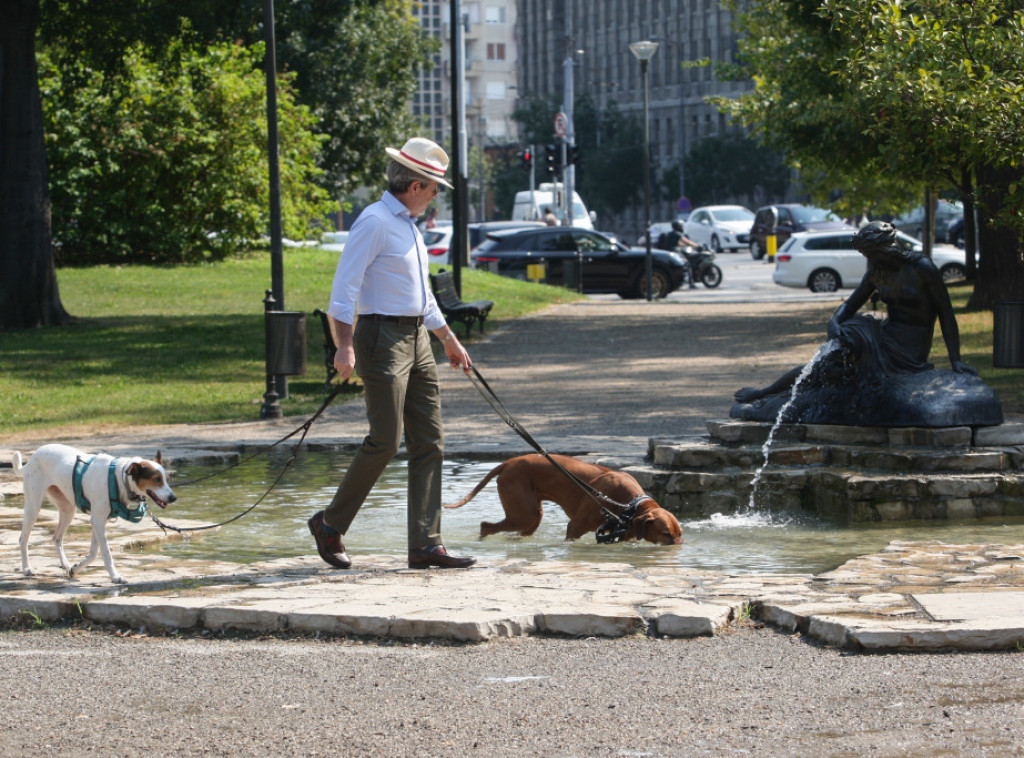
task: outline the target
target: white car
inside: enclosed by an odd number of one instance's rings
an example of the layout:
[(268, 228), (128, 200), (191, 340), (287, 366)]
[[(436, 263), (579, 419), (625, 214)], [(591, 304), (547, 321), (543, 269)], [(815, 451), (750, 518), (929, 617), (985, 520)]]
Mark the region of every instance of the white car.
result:
[[(867, 259), (853, 247), (854, 230), (832, 232), (810, 232), (796, 233), (778, 250), (773, 278), (775, 283), (787, 287), (808, 288), (813, 292), (833, 292), (841, 288), (855, 288), (866, 273)], [(949, 246), (934, 246), (932, 258), (947, 283), (961, 279), (966, 275), (965, 251)], [(923, 248), (919, 241), (902, 232), (898, 232), (898, 242), (906, 249), (920, 252)]]
[(454, 230), (452, 225), (438, 225), (432, 229), (421, 231), (427, 250), (429, 263), (442, 264), (448, 264), (450, 260), (449, 249), (451, 245)]
[(326, 232), (322, 235), (321, 242), (319, 246), (323, 250), (340, 253), (342, 252), (349, 233), (348, 231), (337, 231), (333, 232)]
[(747, 247), (749, 240), (749, 235), (754, 219), (754, 213), (742, 206), (734, 205), (714, 205), (700, 207), (693, 210), (684, 226), (686, 236), (695, 242), (719, 253), (724, 250), (735, 251)]

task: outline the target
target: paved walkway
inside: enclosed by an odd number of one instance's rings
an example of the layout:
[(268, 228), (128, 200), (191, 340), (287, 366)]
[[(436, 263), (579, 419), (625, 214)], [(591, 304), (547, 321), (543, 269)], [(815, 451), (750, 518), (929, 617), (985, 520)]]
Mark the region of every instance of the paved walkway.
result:
[[(172, 560), (158, 554), (122, 552), (127, 546), (164, 537), (150, 522), (111, 527), (119, 568), (132, 585), (112, 588), (101, 563), (73, 581), (59, 575), (42, 520), (32, 549), (39, 578), (20, 577), (17, 541), (21, 509), (0, 506), (0, 619), (27, 612), (44, 619), (81, 615), (94, 621), (147, 627), (309, 631), (339, 634), (478, 640), (535, 633), (618, 636), (644, 632), (667, 636), (711, 635), (745, 614), (835, 645), (880, 649), (955, 647), (965, 649), (1011, 648), (1024, 640), (1024, 546), (897, 543), (819, 576), (741, 574), (603, 564), (505, 562), (460, 572), (410, 571), (390, 556), (354, 556), (355, 569), (331, 571), (314, 555), (250, 565)], [(551, 452), (633, 458), (645, 454), (648, 439), (703, 434), (706, 419), (726, 417), (736, 387), (767, 382), (813, 353), (833, 304), (729, 305), (587, 301), (523, 319), (469, 347), (479, 369), (522, 423)], [(64, 435), (62, 440), (89, 450), (128, 454), (159, 448), (172, 460), (272, 440), (294, 427), (295, 418), (276, 422), (143, 428)], [(500, 458), (530, 449), (500, 422), (464, 376), (442, 371), (449, 454), (485, 451)], [(362, 405), (359, 401), (332, 408), (306, 439), (315, 444), (355, 445), (365, 432)], [(29, 435), (4, 441), (3, 447), (27, 452), (48, 439)], [(82, 529), (69, 546), (69, 554), (84, 553), (89, 533)], [(17, 491), (9, 473), (0, 477), (0, 493)]]

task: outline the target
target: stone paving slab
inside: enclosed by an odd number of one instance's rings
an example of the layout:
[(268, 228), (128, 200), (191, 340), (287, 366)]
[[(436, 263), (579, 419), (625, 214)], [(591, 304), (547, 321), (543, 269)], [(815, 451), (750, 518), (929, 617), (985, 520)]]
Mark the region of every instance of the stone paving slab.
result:
[[(154, 553), (138, 563), (118, 559), (129, 587), (111, 586), (102, 565), (70, 580), (54, 569), (32, 579), (18, 575), (16, 545), (0, 545), (0, 620), (31, 613), (43, 621), (71, 618), (132, 628), (234, 630), (269, 634), (289, 632), (481, 642), (496, 638), (543, 634), (615, 637), (637, 634), (684, 637), (719, 634), (740, 618), (750, 617), (837, 646), (869, 650), (957, 648), (971, 650), (1012, 648), (1024, 642), (1024, 546), (950, 545), (934, 542), (895, 542), (879, 553), (861, 557), (825, 574), (745, 574), (612, 564), (507, 561), (462, 571), (413, 571), (391, 556), (360, 557), (357, 569), (331, 571), (314, 556), (245, 565), (178, 560), (170, 567)], [(985, 592), (964, 591), (968, 576), (985, 582)]]

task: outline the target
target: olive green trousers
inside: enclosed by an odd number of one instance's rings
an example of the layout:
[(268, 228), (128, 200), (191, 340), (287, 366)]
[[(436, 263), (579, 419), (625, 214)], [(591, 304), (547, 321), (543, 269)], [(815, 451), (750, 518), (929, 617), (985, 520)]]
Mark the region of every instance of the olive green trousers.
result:
[(353, 337), (357, 371), (364, 384), (365, 401), (370, 430), (354, 457), (331, 503), (324, 513), (325, 523), (345, 535), (358, 511), (387, 465), (398, 452), (404, 434), (408, 456), (407, 525), (409, 550), (440, 544), (442, 462), (444, 445), (437, 366), (431, 349), (429, 334), (425, 327), (358, 318)]

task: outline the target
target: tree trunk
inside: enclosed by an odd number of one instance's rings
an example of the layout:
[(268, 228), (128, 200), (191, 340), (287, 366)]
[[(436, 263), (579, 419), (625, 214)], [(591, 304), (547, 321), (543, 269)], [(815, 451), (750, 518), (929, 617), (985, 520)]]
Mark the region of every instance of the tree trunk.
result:
[(991, 309), (995, 302), (1006, 300), (1020, 300), (1024, 291), (1024, 240), (1018, 230), (993, 222), (994, 218), (1003, 207), (1011, 184), (1021, 182), (1022, 173), (1019, 168), (983, 166), (977, 169), (979, 257), (977, 281), (968, 305), (971, 309)]
[(18, 329), (67, 323), (70, 318), (61, 304), (53, 259), (50, 220), (50, 206), (41, 103), (35, 53), (35, 34), (40, 20), (40, 0), (0, 0), (0, 329)]

